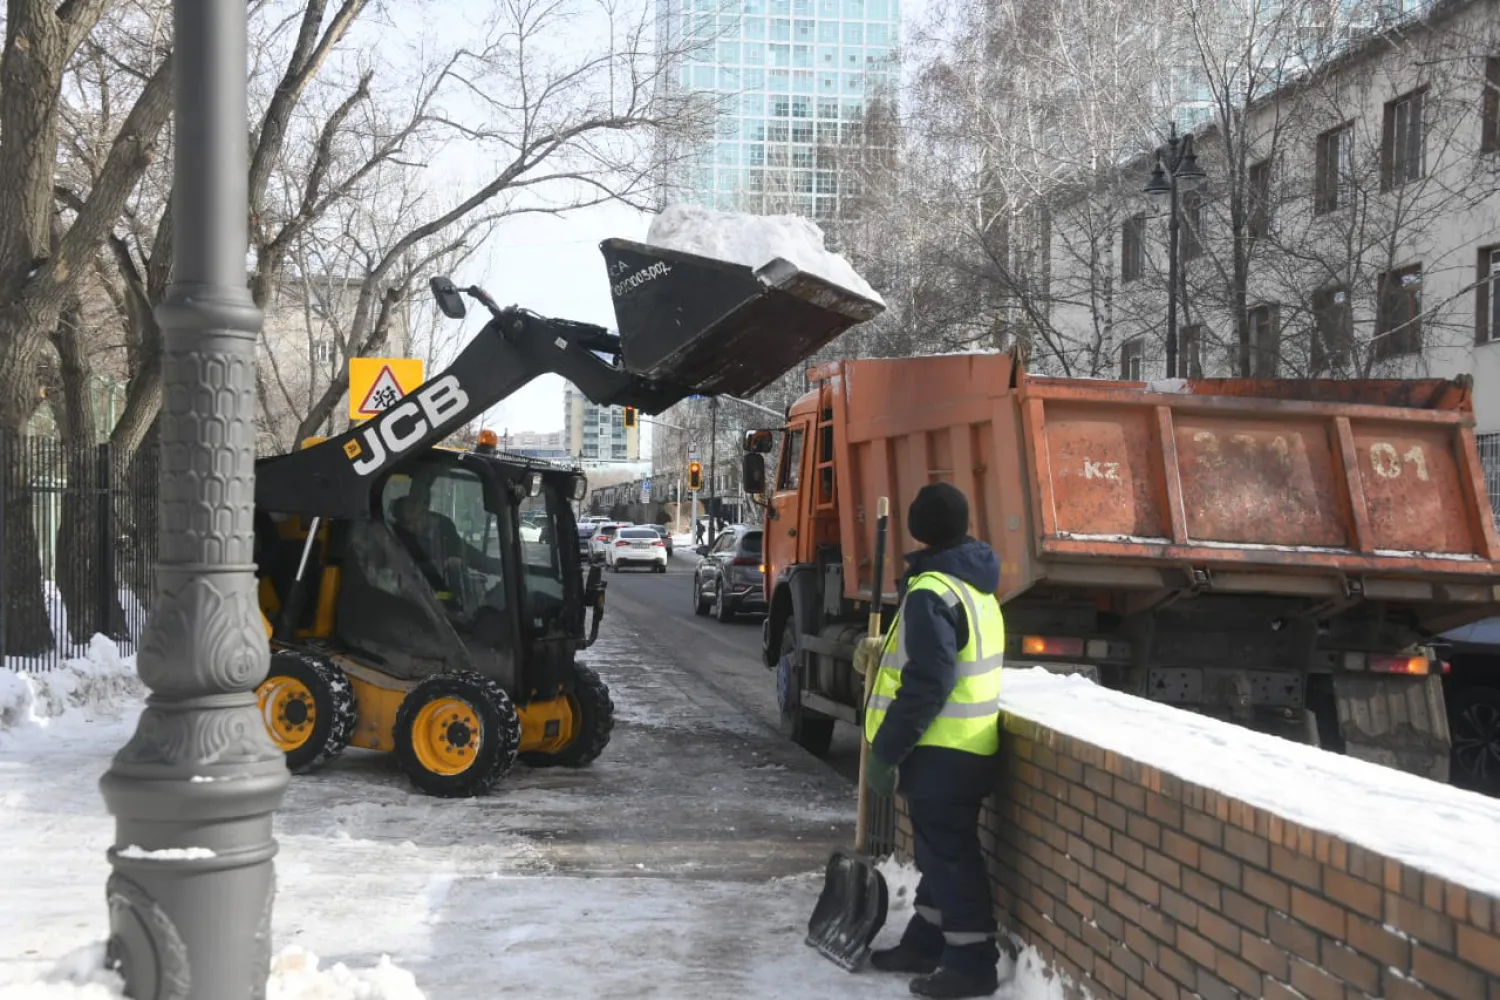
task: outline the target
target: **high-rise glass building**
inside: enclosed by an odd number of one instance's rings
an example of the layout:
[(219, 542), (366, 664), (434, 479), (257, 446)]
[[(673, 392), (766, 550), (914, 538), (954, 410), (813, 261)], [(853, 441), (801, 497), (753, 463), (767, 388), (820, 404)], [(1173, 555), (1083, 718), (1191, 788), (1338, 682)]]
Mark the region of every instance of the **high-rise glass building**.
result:
[(663, 148), (661, 171), (665, 200), (686, 201), (722, 209), (772, 213), (788, 212), (824, 220), (835, 216), (841, 198), (858, 194), (858, 179), (850, 168), (850, 150), (866, 144), (865, 119), (872, 100), (893, 95), (898, 82), (894, 54), (899, 40), (900, 0), (657, 0), (657, 34), (664, 65), (664, 86), (714, 95), (719, 110), (712, 139), (690, 148)]

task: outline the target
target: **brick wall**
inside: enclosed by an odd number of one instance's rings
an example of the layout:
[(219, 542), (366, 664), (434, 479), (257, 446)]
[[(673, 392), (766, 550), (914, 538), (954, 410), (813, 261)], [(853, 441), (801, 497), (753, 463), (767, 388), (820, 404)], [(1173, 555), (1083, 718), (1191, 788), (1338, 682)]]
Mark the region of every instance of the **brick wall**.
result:
[[(1422, 873), (1359, 847), (1020, 718), (1007, 717), (1003, 767), (984, 815), (982, 832), (1000, 921), (1070, 982), (1069, 996), (1174, 999), (1193, 997), (1334, 1000), (1447, 998), (1451, 1000), (1500, 1000), (1500, 900)], [(897, 825), (898, 852), (911, 857), (911, 827), (903, 811)]]

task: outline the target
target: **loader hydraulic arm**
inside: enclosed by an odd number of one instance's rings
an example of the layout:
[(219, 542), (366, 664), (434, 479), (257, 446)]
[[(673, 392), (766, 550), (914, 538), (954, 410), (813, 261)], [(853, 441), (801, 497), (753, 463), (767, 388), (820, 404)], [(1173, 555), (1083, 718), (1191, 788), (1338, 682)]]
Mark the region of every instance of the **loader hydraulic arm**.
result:
[(482, 300), (493, 317), (449, 367), (379, 416), (315, 446), (257, 463), (256, 507), (280, 512), (341, 519), (369, 517), (372, 511), (371, 484), (375, 477), (435, 445), (542, 374), (557, 373), (598, 405), (631, 405), (649, 414), (658, 414), (695, 391), (630, 374), (620, 365), (620, 338), (599, 326), (544, 317), (519, 308), (497, 308), (486, 296)]

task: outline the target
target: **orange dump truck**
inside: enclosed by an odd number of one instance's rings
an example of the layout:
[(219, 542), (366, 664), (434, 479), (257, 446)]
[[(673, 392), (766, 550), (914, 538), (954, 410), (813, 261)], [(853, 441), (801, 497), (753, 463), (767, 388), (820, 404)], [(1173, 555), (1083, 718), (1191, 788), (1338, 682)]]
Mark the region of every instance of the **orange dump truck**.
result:
[[(901, 554), (916, 547), (903, 522), (906, 508), (921, 485), (942, 480), (959, 486), (971, 500), (972, 534), (991, 543), (1003, 561), (1000, 593), (1007, 623), (1007, 663), (1087, 672), (1109, 686), (1447, 781), (1450, 747), (1439, 660), (1427, 642), (1441, 632), (1500, 612), (1500, 552), (1475, 443), (1468, 381), (1286, 381), (1208, 380), (1151, 384), (1032, 376), (1008, 354), (843, 361), (811, 370), (812, 389), (790, 408), (786, 428), (746, 435), (745, 488), (765, 498), (766, 664), (776, 671), (785, 734), (815, 753), (826, 752), (835, 721), (857, 722), (860, 684), (851, 661), (870, 606), (876, 498), (891, 500), (890, 582), (904, 570)], [(888, 623), (897, 603), (894, 581), (880, 597)]]

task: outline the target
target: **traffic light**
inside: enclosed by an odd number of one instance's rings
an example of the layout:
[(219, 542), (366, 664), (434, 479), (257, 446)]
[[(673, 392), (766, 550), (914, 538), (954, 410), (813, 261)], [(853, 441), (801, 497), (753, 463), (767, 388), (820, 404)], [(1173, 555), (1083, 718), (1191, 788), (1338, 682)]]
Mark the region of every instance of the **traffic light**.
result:
[(702, 467), (700, 462), (696, 461), (691, 461), (688, 467), (688, 487), (690, 491), (701, 491), (702, 487)]
[(627, 428), (633, 428), (637, 427), (637, 408), (632, 406), (626, 406), (624, 409), (624, 426)]

